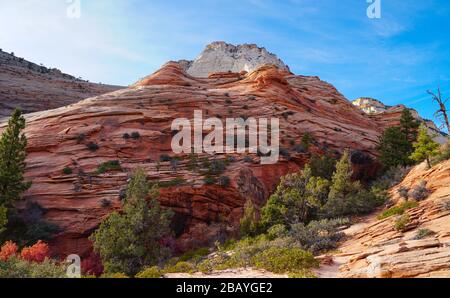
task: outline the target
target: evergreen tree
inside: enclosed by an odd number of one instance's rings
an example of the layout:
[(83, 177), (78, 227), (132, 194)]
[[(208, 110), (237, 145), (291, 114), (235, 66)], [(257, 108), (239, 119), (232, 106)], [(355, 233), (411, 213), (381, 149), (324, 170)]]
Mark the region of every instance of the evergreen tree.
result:
[(420, 162), (426, 159), (429, 169), (431, 166), (431, 157), (438, 155), (440, 153), (439, 148), (439, 144), (434, 141), (427, 133), (427, 128), (423, 126), (420, 126), (417, 142), (413, 143), (414, 151), (411, 155), (411, 159), (416, 160), (414, 161)]
[(414, 118), (410, 110), (406, 108), (402, 111), (402, 115), (400, 121), (400, 125), (402, 133), (406, 136), (407, 140), (412, 143), (416, 141), (417, 137), (417, 132), (420, 125), (420, 122)]
[(31, 184), (25, 181), (23, 176), (26, 165), (25, 161), (26, 157), (26, 152), (27, 140), (22, 131), (25, 127), (25, 120), (20, 110), (16, 109), (9, 120), (8, 125), (3, 132), (0, 141), (0, 205), (7, 207), (11, 206), (13, 201), (21, 199), (22, 193), (29, 188)]
[(328, 185), (324, 179), (312, 176), (311, 169), (308, 164), (301, 172), (288, 175), (282, 178), (275, 193), (269, 197), (269, 199), (265, 206), (261, 209), (261, 223), (262, 229), (266, 230), (275, 225), (280, 224), (288, 227), (292, 224), (300, 222), (308, 222), (315, 214), (316, 210), (320, 208), (323, 202), (324, 192), (328, 194)]
[[(139, 169), (135, 171), (127, 189), (127, 195), (124, 204), (122, 213), (113, 213), (105, 220), (101, 224), (99, 228), (90, 238), (93, 242), (94, 248), (100, 255), (105, 266), (106, 271), (110, 273), (122, 272), (131, 276), (133, 276), (145, 267), (155, 265), (169, 254), (168, 249), (161, 244), (161, 240), (170, 234), (169, 224), (173, 213), (162, 210), (156, 198), (159, 194), (158, 187), (155, 185), (151, 187), (143, 170)], [(149, 196), (150, 200), (146, 201)]]
[(387, 168), (395, 167), (400, 165), (404, 166), (411, 163), (409, 157), (411, 150), (411, 144), (408, 140), (406, 136), (402, 131), (401, 127), (391, 127), (386, 129), (382, 135), (379, 140), (379, 145), (378, 150), (380, 154), (379, 161)]
[(375, 195), (363, 188), (360, 182), (352, 182), (352, 167), (348, 151), (345, 151), (339, 162), (337, 163), (335, 172), (333, 175), (327, 202), (323, 207), (322, 211), (326, 217), (335, 217), (356, 214), (365, 213), (370, 211), (379, 204), (378, 200), (376, 199)]
[(254, 236), (257, 234), (258, 230), (258, 222), (257, 211), (253, 202), (250, 198), (246, 203), (244, 209), (244, 214), (240, 221), (240, 235), (243, 236)]

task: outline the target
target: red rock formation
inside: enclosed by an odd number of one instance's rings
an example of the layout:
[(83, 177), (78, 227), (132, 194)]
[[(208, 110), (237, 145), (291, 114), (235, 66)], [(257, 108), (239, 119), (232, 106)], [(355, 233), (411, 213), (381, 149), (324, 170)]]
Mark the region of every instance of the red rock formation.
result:
[[(404, 232), (397, 231), (394, 226), (397, 217), (393, 216), (382, 220), (378, 220), (372, 217), (353, 232), (339, 250), (341, 251), (340, 257), (344, 256), (349, 260), (341, 266), (342, 277), (448, 277), (450, 273), (450, 212), (447, 207), (450, 202), (450, 159), (428, 170), (424, 164), (415, 167), (402, 182), (391, 190), (392, 200), (399, 202), (404, 199), (400, 198), (397, 190), (402, 186), (411, 189), (422, 181), (426, 181), (431, 194), (427, 199), (421, 202), (418, 207), (406, 211), (410, 218), (410, 222), (408, 223)], [(420, 229), (427, 229), (435, 233), (424, 239), (416, 239), (415, 237)]]
[(0, 118), (10, 116), (15, 107), (21, 108), (24, 113), (29, 113), (56, 108), (74, 103), (87, 98), (120, 89), (122, 87), (91, 83), (79, 79), (55, 69), (50, 69), (33, 63), (4, 52), (0, 51)]
[[(184, 184), (162, 189), (160, 198), (162, 205), (175, 211), (179, 247), (184, 249), (194, 246), (211, 244), (223, 235), (235, 233), (246, 200), (251, 199), (261, 206), (274, 189), (282, 175), (298, 170), (307, 160), (307, 154), (296, 153), (293, 149), (305, 132), (311, 133), (316, 141), (311, 150), (315, 152), (338, 151), (349, 148), (374, 156), (377, 139), (381, 131), (379, 125), (351, 104), (332, 86), (316, 77), (297, 76), (269, 65), (251, 73), (238, 75), (216, 74), (206, 78), (195, 78), (186, 74), (178, 64), (173, 62), (167, 64), (160, 70), (129, 88), (87, 99), (69, 106), (28, 115), (26, 133), (29, 142), (26, 177), (34, 183), (25, 196), (25, 200), (33, 200), (47, 210), (46, 218), (63, 228), (52, 244), (54, 251), (63, 255), (73, 253), (83, 254), (89, 250), (88, 236), (109, 213), (120, 208), (119, 192), (124, 188), (132, 170), (137, 167), (145, 168), (151, 180), (169, 181), (176, 177), (186, 179)], [(275, 165), (259, 165), (259, 157), (252, 155), (253, 163), (244, 160), (244, 155), (234, 155), (235, 161), (231, 162), (223, 175), (231, 177), (231, 185), (227, 188), (214, 185), (207, 186), (203, 181), (204, 173), (188, 169), (189, 156), (181, 156), (176, 169), (168, 162), (157, 162), (162, 154), (171, 154), (171, 123), (173, 119), (183, 117), (191, 119), (195, 109), (202, 109), (204, 117), (279, 117), (280, 123), (281, 147), (290, 153), (290, 158), (284, 157)], [(95, 171), (101, 163), (111, 160), (119, 160), (123, 170), (100, 174)], [(122, 135), (138, 131), (140, 139), (126, 138)], [(88, 143), (98, 144), (98, 150), (94, 152), (87, 148)], [(73, 174), (63, 175), (64, 166), (73, 169)], [(226, 155), (219, 155), (214, 158), (222, 161)], [(200, 158), (213, 158), (202, 154)], [(108, 199), (112, 205), (103, 204)]]

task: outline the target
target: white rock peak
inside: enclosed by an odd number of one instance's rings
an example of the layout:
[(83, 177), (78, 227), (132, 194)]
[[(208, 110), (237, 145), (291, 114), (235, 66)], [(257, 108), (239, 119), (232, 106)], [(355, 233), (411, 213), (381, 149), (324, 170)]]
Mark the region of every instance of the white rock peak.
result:
[(206, 46), (205, 50), (193, 61), (189, 61), (183, 60), (179, 62), (188, 74), (195, 77), (207, 77), (209, 74), (219, 72), (231, 72), (238, 73), (243, 71), (250, 72), (266, 64), (272, 64), (277, 66), (281, 69), (289, 71), (289, 67), (274, 54), (270, 53), (266, 49), (253, 44), (234, 45), (223, 42), (214, 42)]

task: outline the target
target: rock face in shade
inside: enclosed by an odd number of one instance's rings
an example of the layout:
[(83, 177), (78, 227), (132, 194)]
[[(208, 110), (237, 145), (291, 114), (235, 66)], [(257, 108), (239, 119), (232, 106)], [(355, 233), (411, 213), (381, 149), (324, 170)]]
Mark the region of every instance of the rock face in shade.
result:
[[(360, 98), (353, 101), (353, 105), (359, 108), (371, 117), (376, 121), (382, 123), (387, 127), (391, 126), (400, 125), (400, 120), (403, 110), (407, 108), (407, 107), (403, 105), (389, 106), (384, 105), (381, 101), (375, 99), (369, 98)], [(423, 119), (416, 110), (410, 109), (411, 112), (414, 118), (418, 120), (425, 125), (428, 129), (429, 134), (433, 136), (435, 141), (441, 144), (445, 144), (448, 140), (448, 135), (440, 130), (435, 124), (432, 120)]]
[[(162, 187), (160, 199), (162, 205), (175, 211), (174, 228), (177, 234), (176, 246), (181, 250), (212, 244), (217, 240), (236, 233), (246, 200), (251, 199), (260, 207), (264, 203), (283, 175), (299, 170), (314, 152), (336, 154), (347, 148), (374, 157), (378, 138), (383, 128), (372, 119), (355, 107), (332, 86), (316, 77), (296, 76), (271, 64), (245, 74), (215, 73), (206, 78), (196, 78), (186, 73), (180, 64), (172, 62), (129, 88), (87, 99), (69, 106), (27, 115), (28, 154), (26, 177), (34, 183), (25, 195), (25, 200), (35, 201), (46, 210), (45, 218), (63, 228), (51, 244), (54, 252), (61, 255), (76, 253), (82, 255), (90, 250), (90, 244), (87, 238), (107, 215), (121, 206), (120, 195), (133, 169), (142, 167), (152, 181), (169, 182), (179, 179), (169, 187)], [(203, 117), (244, 117), (267, 118), (276, 117), (280, 119), (280, 139), (283, 155), (277, 164), (261, 165), (257, 154), (231, 154), (232, 158), (221, 176), (229, 176), (231, 183), (229, 187), (205, 184), (204, 160), (225, 160), (226, 155), (200, 155), (197, 169), (188, 166), (190, 159), (188, 155), (178, 155), (178, 163), (159, 161), (162, 154), (173, 156), (171, 148), (171, 123), (174, 118), (193, 118), (194, 110), (203, 110)], [(308, 154), (295, 149), (303, 135), (308, 132), (316, 139)], [(122, 171), (111, 171), (101, 174), (97, 172), (100, 163), (119, 159)], [(98, 150), (91, 152), (88, 148), (89, 143), (98, 144)], [(123, 137), (137, 131), (140, 137), (136, 139)], [(64, 167), (71, 167), (73, 174), (63, 174)], [(24, 208), (25, 201), (17, 207)]]
[(279, 69), (289, 71), (289, 67), (284, 64), (276, 55), (268, 52), (265, 48), (261, 48), (253, 44), (234, 45), (223, 42), (213, 42), (205, 48), (205, 50), (193, 61), (181, 60), (180, 64), (189, 75), (196, 77), (208, 77), (211, 73), (226, 72), (239, 73), (244, 71), (247, 72), (251, 72), (264, 65), (271, 64), (277, 66)]
[(57, 69), (50, 69), (33, 63), (4, 52), (0, 50), (0, 118), (8, 117), (15, 108), (21, 108), (24, 113), (28, 113), (57, 108), (77, 102), (83, 99), (120, 89), (122, 87), (91, 83), (61, 72)]
[[(404, 232), (399, 232), (394, 227), (397, 216), (381, 220), (373, 219), (353, 232), (339, 249), (341, 252), (340, 257), (344, 256), (349, 260), (341, 266), (342, 277), (361, 277), (365, 278), (380, 277), (388, 278), (433, 277), (448, 277), (450, 273), (450, 211), (448, 207), (450, 203), (450, 159), (429, 169), (423, 164), (416, 167), (409, 173), (402, 183), (392, 189), (391, 194), (395, 203), (399, 203), (403, 200), (399, 196), (398, 191), (399, 187), (413, 188), (425, 180), (431, 195), (415, 208), (406, 211), (410, 218)], [(428, 229), (434, 233), (422, 239), (417, 239), (416, 235), (420, 229)]]

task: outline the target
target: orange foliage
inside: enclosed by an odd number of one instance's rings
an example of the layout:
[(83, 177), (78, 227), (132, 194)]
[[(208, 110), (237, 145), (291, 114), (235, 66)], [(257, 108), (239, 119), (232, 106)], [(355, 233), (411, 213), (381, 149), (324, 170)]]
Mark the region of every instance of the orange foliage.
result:
[(44, 261), (45, 259), (50, 257), (50, 250), (48, 244), (44, 243), (40, 239), (36, 244), (30, 247), (26, 247), (22, 249), (21, 256), (22, 259), (31, 262), (36, 262), (40, 263)]
[(6, 261), (11, 257), (17, 255), (18, 250), (18, 246), (13, 242), (12, 241), (8, 241), (1, 247), (0, 254), (0, 261)]

